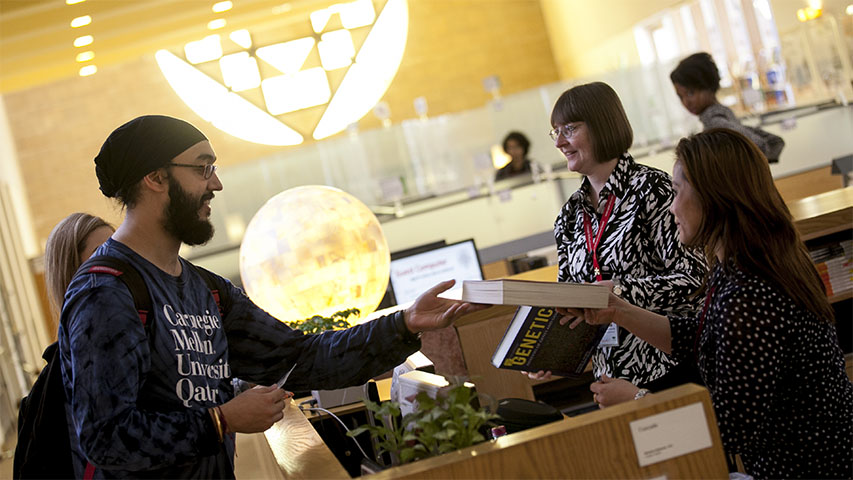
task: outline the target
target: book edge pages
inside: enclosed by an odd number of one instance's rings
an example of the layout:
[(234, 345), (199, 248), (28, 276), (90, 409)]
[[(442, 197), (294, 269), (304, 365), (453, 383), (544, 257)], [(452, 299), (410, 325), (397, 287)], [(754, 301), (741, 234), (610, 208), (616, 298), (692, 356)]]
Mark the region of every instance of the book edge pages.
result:
[[(501, 340), (492, 356), (491, 362), (495, 367), (500, 368), (507, 353), (514, 342), (517, 335), (532, 309), (531, 306), (522, 305), (517, 308)], [(522, 311), (523, 309), (523, 314), (519, 315)], [(515, 320), (521, 318), (518, 322)]]

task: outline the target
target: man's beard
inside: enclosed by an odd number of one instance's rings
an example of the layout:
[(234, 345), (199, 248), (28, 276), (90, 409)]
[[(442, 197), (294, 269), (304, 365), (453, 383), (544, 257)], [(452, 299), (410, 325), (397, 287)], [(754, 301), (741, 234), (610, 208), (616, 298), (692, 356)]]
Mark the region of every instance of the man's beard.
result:
[(164, 229), (184, 243), (191, 246), (204, 244), (211, 239), (214, 233), (214, 228), (210, 221), (199, 218), (199, 211), (205, 201), (214, 197), (213, 193), (209, 192), (197, 198), (190, 196), (173, 178), (169, 176), (169, 202), (165, 209)]

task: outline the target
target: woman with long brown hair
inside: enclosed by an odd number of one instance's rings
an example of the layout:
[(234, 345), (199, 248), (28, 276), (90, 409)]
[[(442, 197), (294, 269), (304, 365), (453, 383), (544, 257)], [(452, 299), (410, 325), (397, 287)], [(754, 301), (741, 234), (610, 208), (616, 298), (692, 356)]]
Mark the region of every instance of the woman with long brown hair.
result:
[(696, 318), (665, 317), (636, 307), (612, 295), (608, 309), (567, 312), (592, 324), (616, 323), (679, 359), (695, 358), (702, 376), (711, 395), (725, 449), (731, 455), (740, 454), (747, 472), (755, 477), (816, 478), (849, 478), (853, 472), (853, 386), (845, 373), (843, 355), (838, 343), (832, 312), (820, 279), (773, 180), (765, 157), (752, 142), (739, 133), (724, 129), (713, 129), (681, 140), (677, 146), (673, 182), (676, 196), (672, 206), (682, 244), (704, 250), (711, 271), (704, 283), (705, 306)]

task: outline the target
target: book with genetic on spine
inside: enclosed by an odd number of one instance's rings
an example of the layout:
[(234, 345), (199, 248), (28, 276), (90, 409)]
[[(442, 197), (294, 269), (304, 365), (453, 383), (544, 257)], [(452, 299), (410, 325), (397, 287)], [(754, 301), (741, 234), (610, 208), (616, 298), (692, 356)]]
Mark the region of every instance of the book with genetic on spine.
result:
[(555, 307), (582, 308), (607, 308), (610, 290), (607, 286), (601, 285), (563, 282), (552, 282), (509, 279), (496, 279), (479, 281), (467, 280), (463, 281), (462, 301), (476, 303), (500, 305), (547, 305)]
[(550, 371), (555, 375), (574, 377), (581, 375), (607, 329), (607, 325), (592, 325), (582, 322), (574, 329), (569, 328), (569, 324), (559, 325), (560, 314), (553, 308), (545, 307), (519, 306), (507, 330), (492, 357), (491, 362), (495, 367), (532, 372)]

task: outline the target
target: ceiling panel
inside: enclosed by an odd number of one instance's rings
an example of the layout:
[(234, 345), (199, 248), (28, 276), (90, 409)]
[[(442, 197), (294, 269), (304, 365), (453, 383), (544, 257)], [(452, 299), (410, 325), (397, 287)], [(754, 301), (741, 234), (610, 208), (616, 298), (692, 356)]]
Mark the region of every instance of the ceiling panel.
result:
[[(225, 34), (244, 27), (259, 31), (277, 30), (285, 33), (290, 27), (304, 32), (308, 14), (312, 11), (338, 2), (327, 0), (299, 0), (288, 2), (280, 0), (233, 0), (233, 10), (219, 14), (213, 13), (211, 7), (216, 2), (205, 0), (89, 0), (73, 5), (66, 5), (65, 0), (0, 0), (0, 94), (77, 75), (81, 65), (75, 61), (76, 54), (89, 49), (96, 54), (91, 63), (101, 67), (112, 65), (153, 53), (162, 48), (178, 49), (189, 41), (197, 40), (213, 32), (207, 29), (208, 22), (217, 18), (226, 18), (227, 28), (216, 31)], [(81, 15), (91, 15), (92, 24), (79, 28), (70, 28), (70, 20)], [(92, 45), (80, 48), (73, 47), (74, 38), (90, 34), (95, 38)]]

